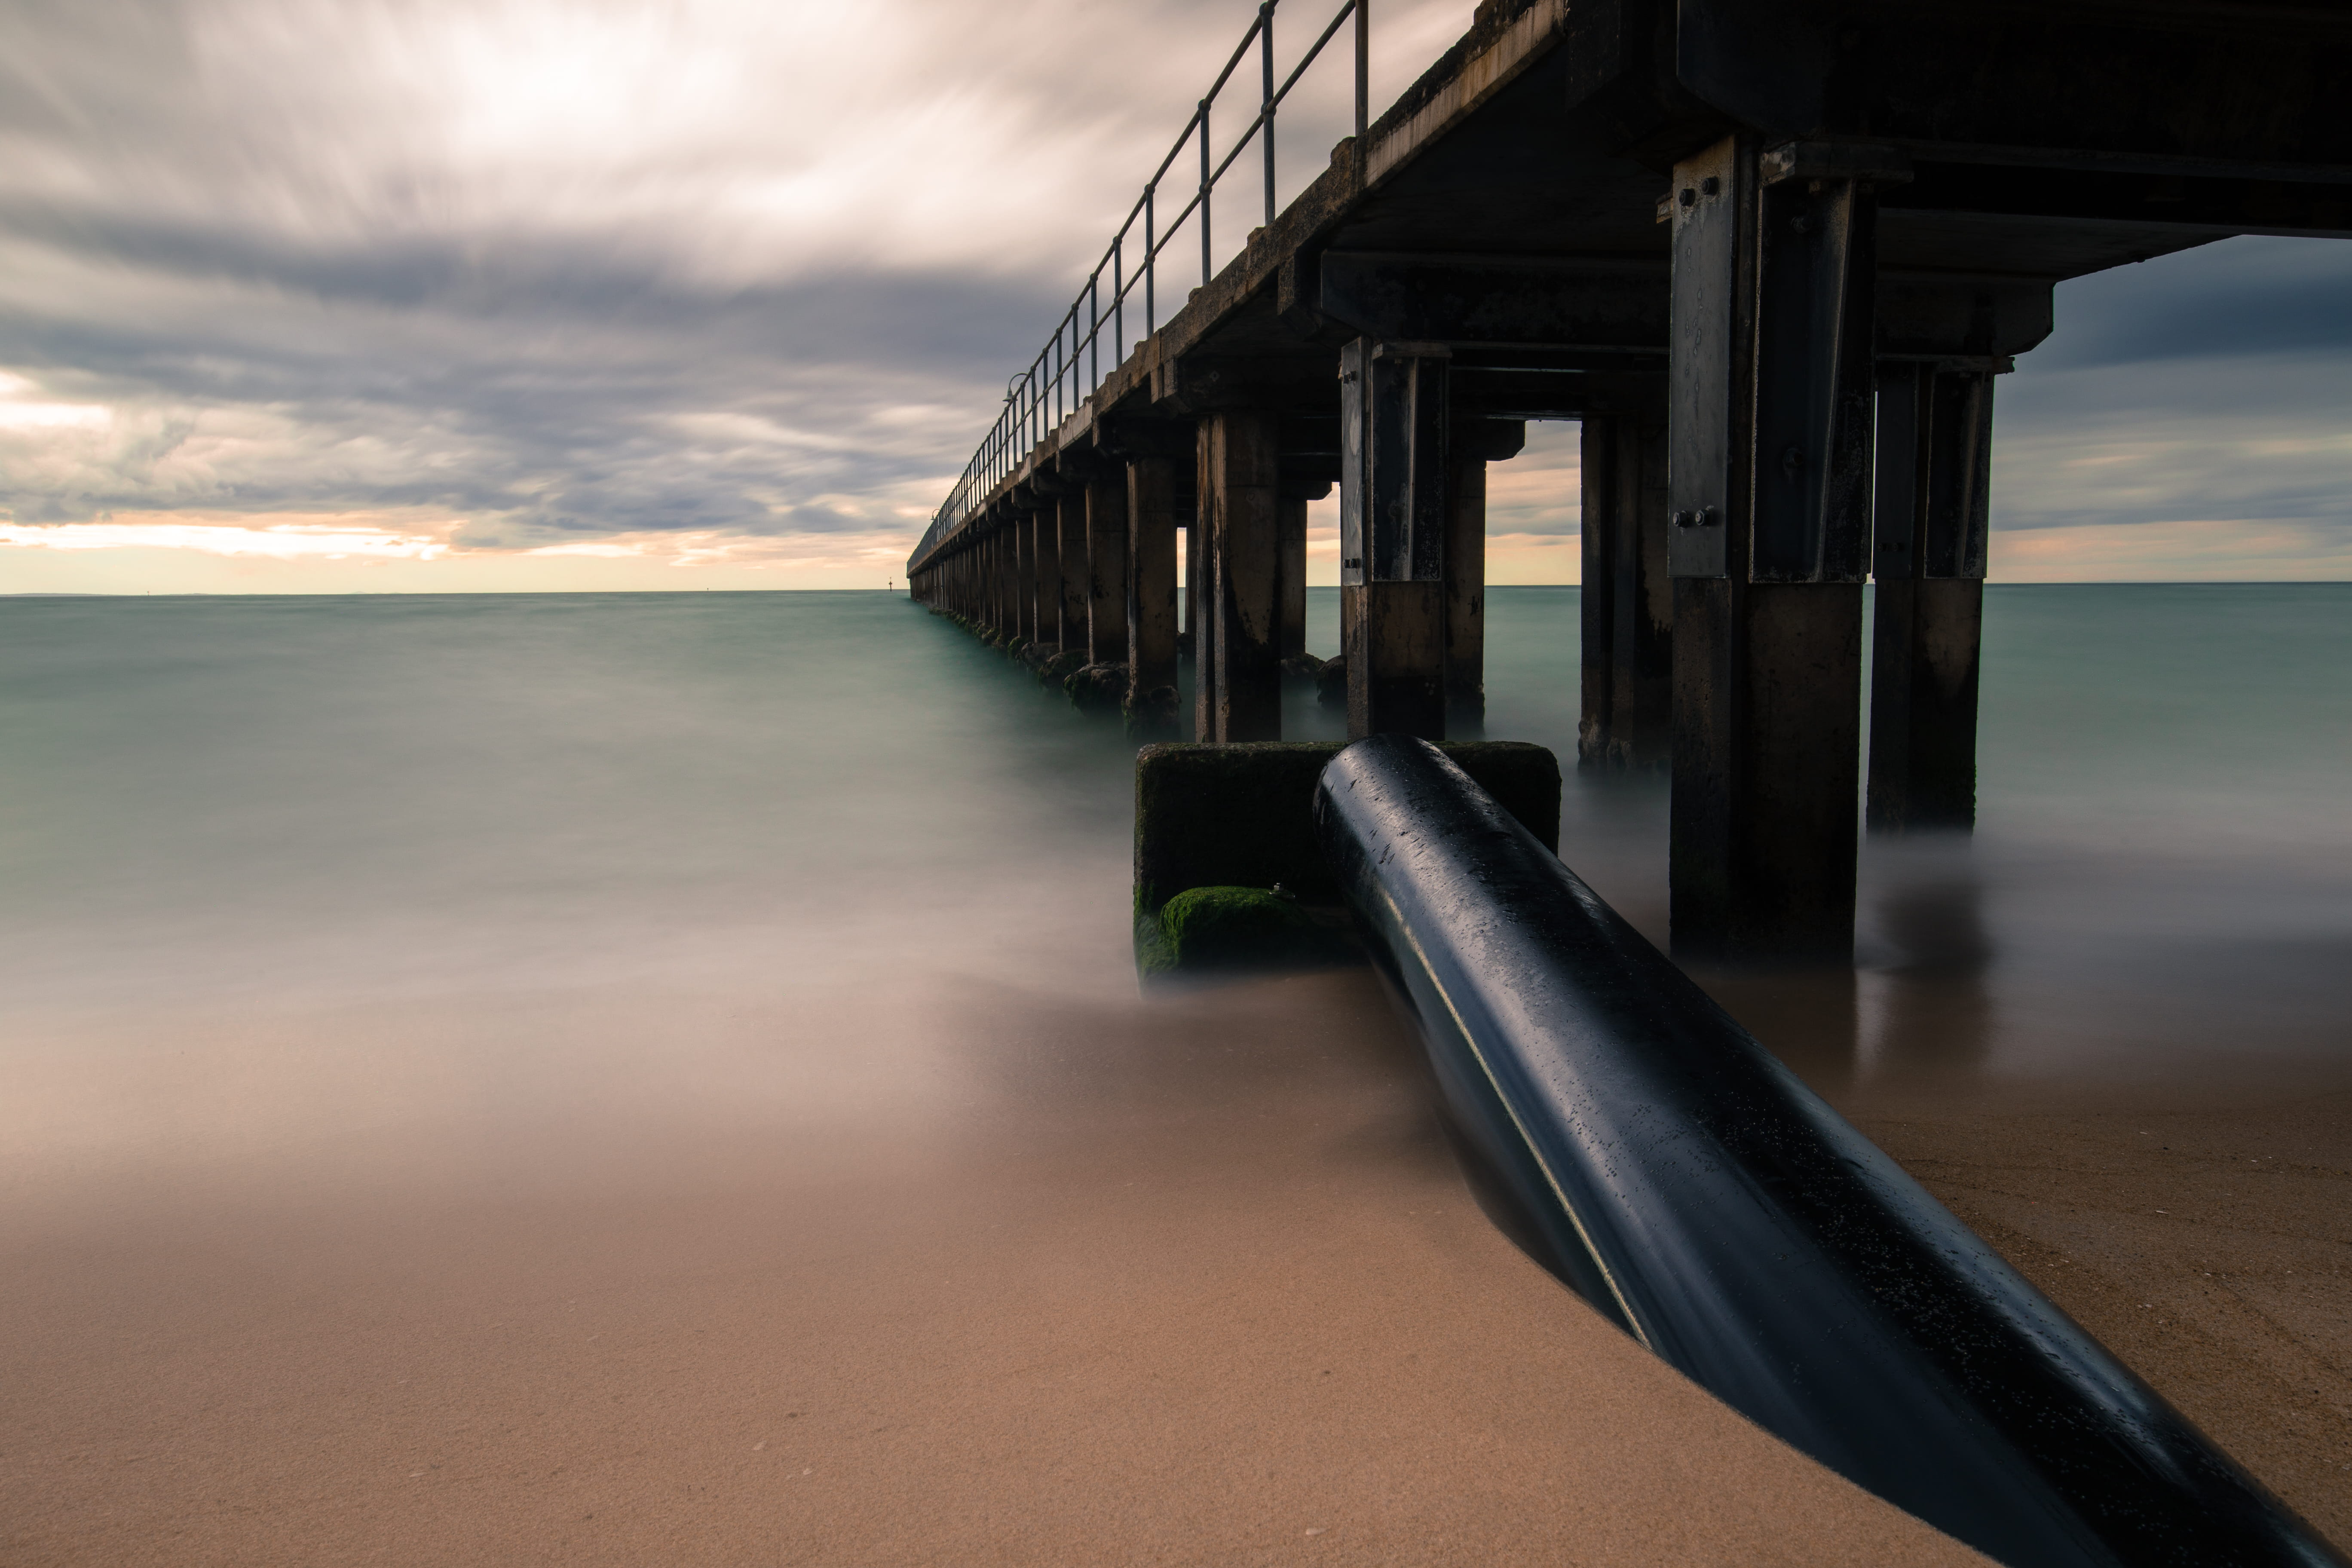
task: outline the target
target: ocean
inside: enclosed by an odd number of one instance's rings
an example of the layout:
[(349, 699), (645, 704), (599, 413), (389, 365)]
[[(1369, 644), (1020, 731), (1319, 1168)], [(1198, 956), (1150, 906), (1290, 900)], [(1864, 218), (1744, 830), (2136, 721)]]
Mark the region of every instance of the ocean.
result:
[[(1019, 1341), (1051, 1373), (1144, 1308), (1116, 1280), (1046, 1346), (1021, 1340), (1085, 1254), (1146, 1276), (1180, 1225), (1200, 1295), (1160, 1279), (1158, 1307), (1225, 1342), (1295, 1308), (1367, 1354), (1492, 1308), (1496, 1361), (1453, 1363), (1498, 1411), (1523, 1396), (1526, 1357), (1611, 1358), (1601, 1340), (1554, 1344), (1572, 1305), (1490, 1235), (1431, 1133), (1402, 1028), (1367, 980), (1309, 977), (1155, 1002), (1138, 996), (1128, 943), (1132, 745), (942, 619), (891, 594), (0, 599), (0, 1223), (19, 1414), (18, 1560), (121, 1555), (129, 1542), (193, 1528), (219, 1559), (299, 1561), (375, 1530), (436, 1560), (530, 1561), (579, 1496), (503, 1469), (525, 1408), (574, 1411), (530, 1443), (560, 1469), (630, 1439), (596, 1377), (677, 1425), (656, 1362), (711, 1399), (757, 1401), (664, 1337), (731, 1328), (732, 1366), (764, 1365), (778, 1313), (883, 1425), (945, 1396), (888, 1344), (931, 1343), (966, 1393), (976, 1357), (1010, 1393), (970, 1419), (1001, 1433), (1040, 1394), (988, 1347)], [(2054, 1094), (2072, 1105), (2214, 1094), (2337, 1103), (2352, 1088), (2352, 584), (1990, 587), (1987, 592), (1978, 834), (1865, 846), (1853, 973), (1702, 977), (1742, 1020), (1850, 1112)], [(1577, 590), (1491, 591), (1486, 735), (1549, 744), (1565, 765), (1562, 857), (1654, 937), (1664, 936), (1664, 784), (1577, 773)], [(546, 1326), (574, 1286), (624, 1318), (646, 1359), (592, 1375), (563, 1349), (501, 1350), (507, 1320)], [(1330, 1488), (1374, 1484), (1248, 1401), (1168, 1416), (1204, 1455), (1285, 1443)], [(423, 1512), (353, 1478), (406, 1471), (443, 1428), (464, 1431), (475, 1513)], [(870, 1489), (792, 1519), (800, 1561), (909, 1561), (826, 1523), (876, 1506)], [(1758, 1542), (1792, 1479), (1697, 1411), (1696, 1451), (1745, 1456)], [(891, 1490), (929, 1551), (970, 1550), (985, 1521)], [(1461, 1385), (1356, 1415), (1423, 1443)], [(845, 1259), (791, 1309), (736, 1292), (763, 1268), (805, 1282), (816, 1256)], [(823, 1402), (790, 1356), (754, 1377), (778, 1405)], [(671, 1498), (608, 1545), (625, 1561), (687, 1516)], [(1180, 1383), (1208, 1352), (1158, 1318), (1162, 1373)], [(1892, 1523), (1831, 1486), (1865, 1562)], [(201, 1500), (242, 1486), (284, 1499), (242, 1522)], [(1336, 590), (1310, 595), (1310, 648), (1336, 652)], [(437, 1404), (394, 1392), (395, 1372), (439, 1365)], [(629, 1318), (621, 1280), (688, 1281)], [(596, 1483), (608, 1522), (632, 1495), (612, 1460)], [(1297, 731), (1338, 734), (1338, 717), (1294, 699)], [(257, 1371), (299, 1342), (299, 1387)], [(419, 1348), (445, 1331), (472, 1348), (445, 1365)], [(1111, 1440), (1080, 1422), (1057, 1464)], [(677, 1485), (718, 1461), (687, 1442)]]

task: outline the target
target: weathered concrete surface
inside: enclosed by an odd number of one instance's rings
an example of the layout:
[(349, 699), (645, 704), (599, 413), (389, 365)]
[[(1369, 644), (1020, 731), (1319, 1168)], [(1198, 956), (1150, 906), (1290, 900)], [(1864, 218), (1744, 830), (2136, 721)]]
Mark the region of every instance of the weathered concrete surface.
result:
[[(1135, 894), (1138, 915), (1154, 915), (1177, 892), (1209, 886), (1284, 887), (1309, 897), (1328, 894), (1333, 888), (1314, 835), (1311, 817), (1313, 793), (1323, 766), (1343, 747), (1338, 742), (1257, 742), (1225, 745), (1174, 743), (1144, 747), (1137, 758)], [(1448, 742), (1441, 749), (1538, 838), (1557, 850), (1561, 773), (1549, 749), (1524, 742)]]
[(1065, 678), (1062, 688), (1075, 708), (1087, 712), (1118, 712), (1127, 695), (1128, 671), (1125, 663), (1095, 662), (1085, 665)]

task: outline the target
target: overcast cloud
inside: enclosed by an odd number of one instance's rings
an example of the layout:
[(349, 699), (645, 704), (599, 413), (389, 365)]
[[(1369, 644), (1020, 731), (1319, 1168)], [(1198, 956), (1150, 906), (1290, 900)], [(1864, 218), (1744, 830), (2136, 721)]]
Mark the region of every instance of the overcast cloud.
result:
[[(888, 0), (822, 5), (728, 0), (16, 0), (0, 24), (0, 538), (35, 547), (0, 551), (0, 570), (28, 586), (59, 586), (55, 561), (137, 560), (146, 586), (216, 585), (173, 561), (331, 556), (393, 566), (415, 587), (459, 561), (539, 564), (495, 585), (533, 585), (568, 562), (698, 563), (761, 569), (777, 584), (873, 576), (896, 564), (1250, 15), (1244, 0), (1021, 0), (985, 6)], [(2058, 336), (2000, 388), (1998, 566), (2164, 575), (2176, 557), (2219, 576), (2352, 574), (2352, 246), (2242, 240), (2065, 289)], [(1550, 442), (1498, 494), (1497, 529), (1525, 546), (1524, 572), (1559, 581), (1574, 526), (1572, 443)], [(1467, 24), (1470, 0), (1388, 0), (1375, 11), (1376, 98), (1383, 103)], [(1285, 195), (1305, 182), (1343, 126), (1343, 77), (1286, 125)], [(2263, 570), (2215, 567), (2221, 540)]]

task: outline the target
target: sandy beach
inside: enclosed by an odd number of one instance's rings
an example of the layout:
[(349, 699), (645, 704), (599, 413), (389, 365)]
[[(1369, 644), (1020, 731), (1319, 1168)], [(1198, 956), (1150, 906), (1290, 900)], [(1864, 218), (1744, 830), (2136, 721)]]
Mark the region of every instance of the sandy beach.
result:
[[(1369, 973), (1276, 980), (1163, 1003), (1045, 1001), (1003, 988), (933, 995), (900, 1013), (693, 1015), (682, 998), (614, 995), (556, 1011), (509, 999), (470, 1026), (436, 1005), (361, 1017), (289, 1015), (276, 1047), (411, 1043), (399, 1067), (373, 1059), (374, 1110), (341, 1127), (306, 1125), (347, 1082), (224, 1120), (227, 1143), (159, 1121), (151, 1155), (95, 1184), (60, 1168), (41, 1203), (13, 1205), (0, 1300), (9, 1409), (3, 1559), (12, 1563), (1963, 1563), (1975, 1555), (1756, 1431), (1611, 1329), (1506, 1243), (1470, 1200), (1432, 1119), (1406, 1031)], [(2078, 1106), (1846, 1096), (1865, 1129), (2325, 1531), (2352, 1525), (2352, 1335), (2340, 1303), (2352, 1097), (2098, 1113)], [(982, 1072), (935, 1100), (948, 1111), (772, 1136), (739, 1108), (776, 1058), (743, 1047), (756, 1038), (851, 1051), (924, 1018), (954, 1029)], [(562, 1027), (600, 1075), (669, 1068), (695, 1089), (647, 1100), (621, 1080), (584, 1083), (560, 1116), (499, 1110), (471, 1033)], [(183, 1070), (216, 1080), (278, 1055), (248, 1018)]]
[[(1975, 1556), (1749, 1427), (1607, 1326), (1505, 1242), (1470, 1200), (1431, 1121), (1404, 1032), (1366, 973), (1303, 977), (1160, 1005), (1048, 1005), (1007, 991), (964, 995), (961, 1028), (988, 1067), (950, 1126), (867, 1123), (849, 1138), (776, 1138), (719, 1111), (744, 1086), (709, 1049), (672, 1060), (710, 1089), (648, 1118), (575, 1110), (565, 1124), (428, 1113), (333, 1129), (247, 1120), (232, 1150), (184, 1138), (105, 1184), (58, 1179), (45, 1204), (13, 1205), (0, 1304), (10, 1398), (0, 1559), (14, 1563), (941, 1563), (1336, 1562), (1958, 1563)], [(353, 1047), (385, 1031), (416, 1043), (394, 1078), (473, 1089), (463, 1031), (422, 1011), (404, 1017), (281, 1019), (290, 1037), (336, 1030)], [(609, 997), (596, 1028), (627, 1034), (633, 1008)], [(860, 1018), (814, 1025), (854, 1050)], [(251, 1034), (217, 1047), (251, 1059)]]

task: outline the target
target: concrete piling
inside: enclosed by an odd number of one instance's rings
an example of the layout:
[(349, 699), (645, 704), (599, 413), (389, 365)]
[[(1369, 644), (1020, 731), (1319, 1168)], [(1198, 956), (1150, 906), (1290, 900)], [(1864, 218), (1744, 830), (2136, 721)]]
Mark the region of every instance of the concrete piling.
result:
[(1581, 766), (1635, 772), (1663, 770), (1670, 763), (1672, 746), (1673, 590), (1667, 569), (1667, 417), (1662, 384), (1654, 404), (1634, 410), (1589, 413), (1580, 428), (1581, 547), (1581, 702), (1578, 759)]
[(1670, 912), (1675, 952), (1697, 958), (1847, 960), (1852, 955), (1860, 726), (1860, 626), (1870, 489), (1874, 204), (1858, 170), (1766, 163), (1751, 140), (1730, 136), (1674, 170), (1669, 565), (1675, 578)]
[(1306, 653), (1307, 498), (1286, 487), (1279, 498), (1277, 513), (1276, 567), (1278, 604), (1276, 646), (1277, 659), (1288, 659)]
[(1199, 423), (1199, 498), (1209, 559), (1206, 637), (1195, 636), (1196, 659), (1208, 650), (1197, 678), (1209, 693), (1207, 739), (1224, 742), (1280, 740), (1279, 424), (1273, 415), (1255, 411), (1225, 410), (1210, 415)]
[(1987, 553), (1993, 373), (1989, 366), (1901, 363), (1879, 367), (1880, 420), (1874, 569), (1876, 584), (1866, 821), (1873, 833), (1970, 829), (1975, 818), (1976, 737), (1982, 592)]
[(1172, 730), (1177, 717), (1177, 523), (1173, 458), (1157, 454), (1130, 458), (1126, 465), (1129, 539), (1128, 611), (1129, 693), (1125, 709), (1129, 723), (1138, 730)]
[(1128, 489), (1125, 472), (1118, 467), (1103, 467), (1088, 473), (1083, 496), (1087, 543), (1087, 585), (1089, 663), (1124, 667), (1128, 663), (1129, 637), (1128, 619), (1129, 542)]
[(1054, 498), (1042, 498), (1030, 521), (1034, 542), (1035, 570), (1033, 584), (1035, 623), (1034, 641), (1043, 648), (1058, 648), (1064, 638), (1061, 540), (1058, 505)]
[(1089, 647), (1089, 532), (1085, 487), (1066, 478), (1054, 506), (1059, 542), (1058, 563), (1060, 572), (1061, 626), (1061, 649), (1084, 655)]
[(1360, 337), (1341, 350), (1341, 576), (1350, 736), (1395, 731), (1441, 741), (1445, 733), (1444, 562), (1447, 527), (1448, 351), (1442, 344), (1384, 342)]

